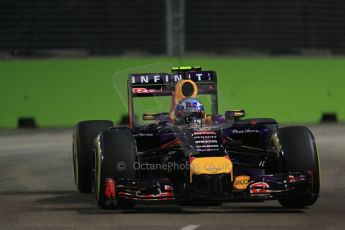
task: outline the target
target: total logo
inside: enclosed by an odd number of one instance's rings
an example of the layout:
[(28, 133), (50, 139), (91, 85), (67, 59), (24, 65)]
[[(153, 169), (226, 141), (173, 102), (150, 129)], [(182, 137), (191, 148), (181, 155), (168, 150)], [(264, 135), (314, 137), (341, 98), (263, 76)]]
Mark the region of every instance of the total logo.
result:
[(242, 175), (241, 176), (237, 176), (235, 180), (234, 185), (235, 189), (241, 190), (245, 190), (248, 186), (250, 180), (250, 176)]

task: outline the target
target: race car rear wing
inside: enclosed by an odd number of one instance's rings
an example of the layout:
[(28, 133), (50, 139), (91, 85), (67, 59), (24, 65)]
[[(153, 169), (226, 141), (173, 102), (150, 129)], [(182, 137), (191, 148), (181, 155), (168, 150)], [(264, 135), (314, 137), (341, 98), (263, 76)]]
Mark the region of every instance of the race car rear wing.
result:
[(166, 73), (156, 73), (130, 74), (128, 80), (129, 92), (130, 90), (133, 97), (161, 96), (167, 96), (171, 95), (175, 88), (176, 83), (180, 80), (192, 80), (197, 84), (198, 88), (198, 94), (211, 94), (216, 93), (217, 87), (217, 79), (215, 71), (191, 71), (189, 72), (175, 72), (170, 74)]
[(211, 110), (212, 114), (218, 114), (217, 83), (217, 76), (215, 71), (201, 71), (201, 67), (200, 69), (188, 71), (180, 69), (176, 70), (171, 73), (139, 73), (129, 74), (128, 79), (128, 102), (129, 122), (129, 126), (132, 127), (133, 125), (133, 99), (136, 97), (168, 96), (172, 96), (175, 90), (175, 86), (178, 81), (183, 80), (191, 80), (195, 82), (198, 88), (198, 94), (201, 95), (205, 94), (211, 95)]

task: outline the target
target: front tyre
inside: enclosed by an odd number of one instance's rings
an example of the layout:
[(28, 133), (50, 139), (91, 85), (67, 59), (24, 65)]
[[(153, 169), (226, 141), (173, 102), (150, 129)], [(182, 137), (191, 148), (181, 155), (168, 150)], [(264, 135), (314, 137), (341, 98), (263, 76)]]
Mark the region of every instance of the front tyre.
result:
[(284, 198), (279, 200), (279, 202), (283, 207), (288, 208), (303, 208), (314, 204), (318, 198), (319, 193), (320, 189), (320, 182), (319, 163), (317, 151), (314, 136), (308, 128), (301, 126), (293, 126), (289, 127), (279, 128), (280, 141), (283, 149), (284, 155), (284, 160), (283, 164), (286, 172), (307, 171), (311, 172), (312, 178), (312, 183), (307, 193), (297, 196)]
[(73, 135), (73, 166), (74, 178), (75, 184), (78, 190), (82, 193), (90, 193), (92, 189), (91, 184), (92, 184), (91, 177), (92, 162), (93, 150), (93, 143), (96, 136), (100, 133), (108, 129), (113, 126), (113, 122), (105, 120), (92, 120), (88, 121), (83, 121), (78, 123), (75, 128)]
[(129, 129), (113, 129), (105, 131), (97, 137), (95, 142), (94, 167), (94, 192), (98, 206), (105, 209), (118, 208), (130, 208), (134, 207), (134, 202), (124, 199), (118, 198), (115, 193), (115, 196), (114, 200), (110, 202), (105, 195), (105, 182), (108, 177), (115, 180), (122, 179), (133, 179), (137, 178), (137, 173), (134, 165), (137, 159), (137, 150), (135, 140)]

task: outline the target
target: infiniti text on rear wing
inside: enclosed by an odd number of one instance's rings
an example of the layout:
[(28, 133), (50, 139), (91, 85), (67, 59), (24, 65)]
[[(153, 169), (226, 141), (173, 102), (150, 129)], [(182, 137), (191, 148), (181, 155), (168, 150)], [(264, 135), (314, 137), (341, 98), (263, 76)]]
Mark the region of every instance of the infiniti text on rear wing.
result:
[(173, 94), (171, 93), (175, 90), (175, 86), (178, 81), (184, 79), (189, 79), (193, 81), (197, 84), (198, 88), (198, 94), (216, 94), (217, 86), (217, 77), (215, 71), (191, 71), (189, 72), (175, 72), (170, 74), (168, 73), (146, 73), (130, 74), (128, 80), (128, 89), (130, 94), (134, 97), (157, 96), (168, 96)]

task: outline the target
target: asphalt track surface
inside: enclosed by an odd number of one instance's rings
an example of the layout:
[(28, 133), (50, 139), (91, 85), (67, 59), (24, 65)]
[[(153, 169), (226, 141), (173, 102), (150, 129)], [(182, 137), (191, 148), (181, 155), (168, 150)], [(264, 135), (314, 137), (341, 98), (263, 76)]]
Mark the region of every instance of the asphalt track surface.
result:
[(316, 138), (321, 165), (321, 196), (315, 205), (307, 209), (284, 209), (275, 201), (260, 203), (229, 203), (222, 206), (210, 207), (186, 206), (182, 207), (175, 205), (146, 206), (142, 205), (132, 210), (102, 210), (96, 207), (92, 194), (79, 194), (74, 187), (72, 172), (71, 143), (72, 130), (0, 130), (0, 229), (124, 229), (182, 229), (186, 230), (229, 229), (345, 229), (345, 125), (319, 125), (310, 127)]

